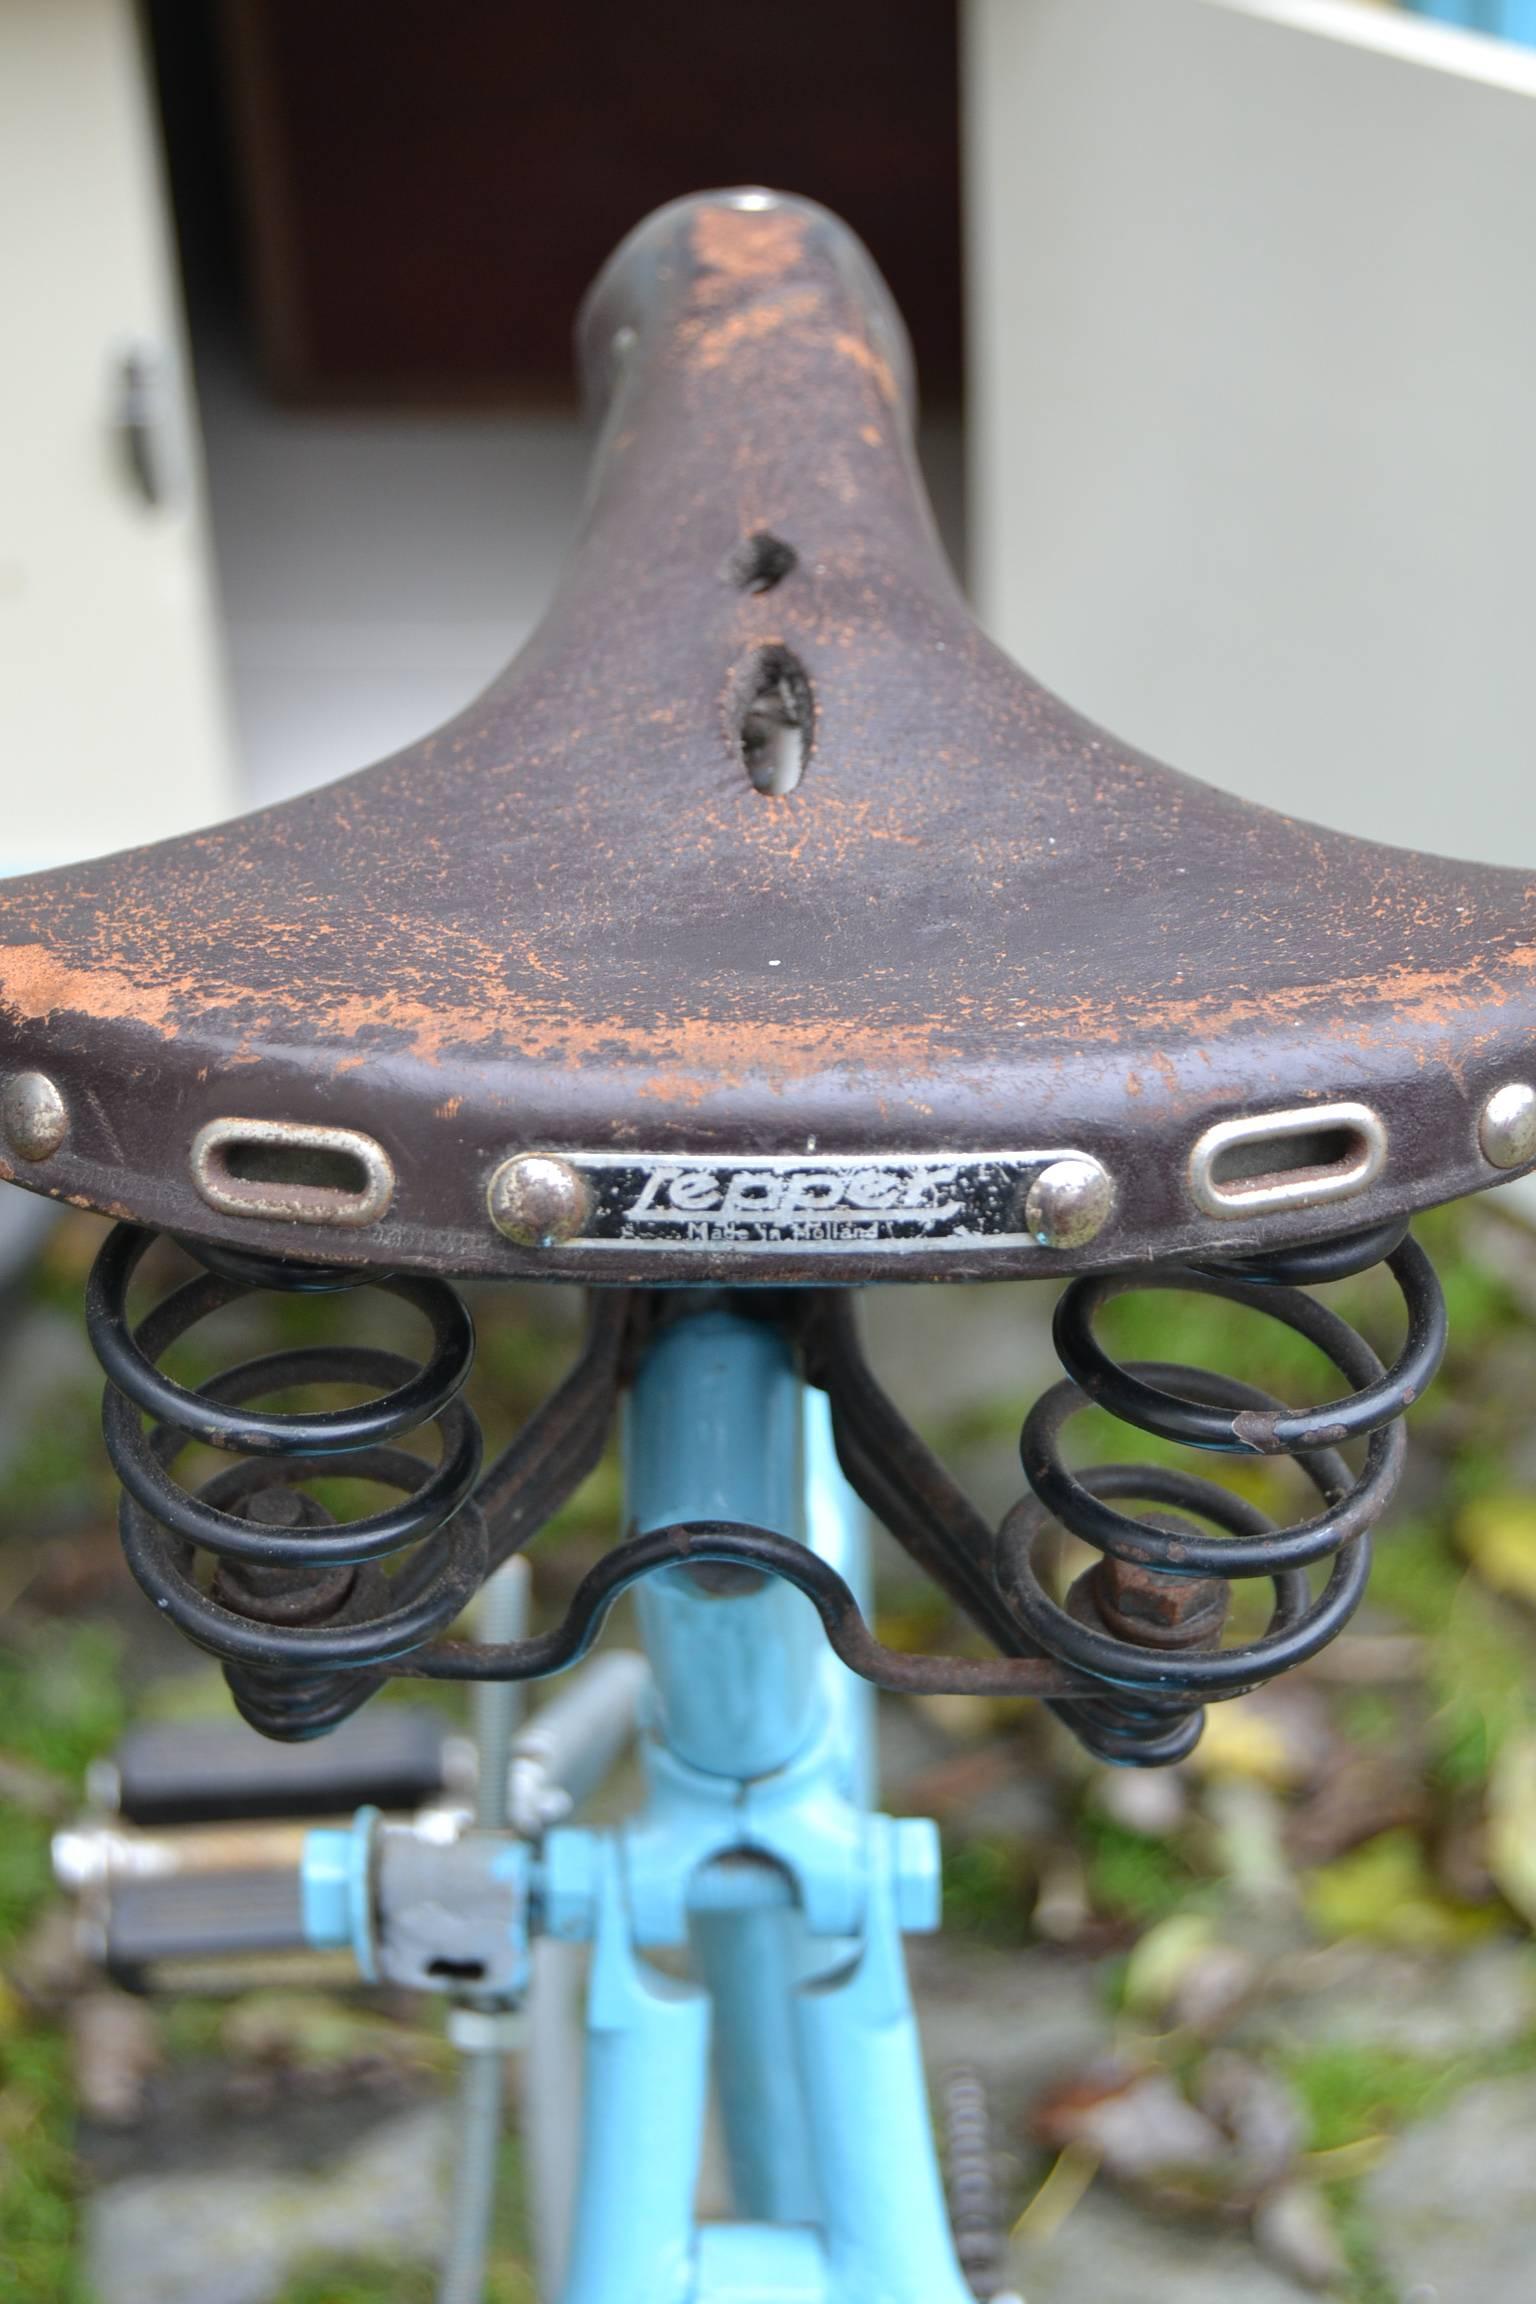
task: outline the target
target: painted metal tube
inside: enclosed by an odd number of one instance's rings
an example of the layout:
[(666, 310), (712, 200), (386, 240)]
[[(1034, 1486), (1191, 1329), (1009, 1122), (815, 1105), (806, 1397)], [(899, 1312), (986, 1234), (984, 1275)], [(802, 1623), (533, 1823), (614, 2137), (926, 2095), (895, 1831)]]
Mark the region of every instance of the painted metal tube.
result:
[[(867, 1619), (874, 1620), (870, 1549), (870, 1515), (843, 1475), (835, 1450), (830, 1402), (823, 1392), (806, 1390), (802, 1393), (804, 1446), (806, 1539), (812, 1549), (845, 1579)], [(839, 1726), (838, 1743), (845, 1774), (846, 1795), (866, 1810), (876, 1803), (878, 1783), (875, 1713), (876, 1692), (872, 1684), (847, 1669), (823, 1640), (820, 1651), (822, 1671)]]
[[(630, 1513), (638, 1528), (658, 1528), (678, 1518), (734, 1518), (812, 1541), (855, 1586), (867, 1581), (863, 1515), (836, 1466), (825, 1399), (805, 1394), (786, 1338), (771, 1324), (707, 1310), (664, 1331), (640, 1369), (629, 1427)], [(832, 1726), (826, 1750), (842, 1796), (857, 1803), (868, 1791), (870, 1714), (861, 1689), (831, 1653), (810, 1605), (787, 1587), (737, 1579), (705, 1586), (682, 1572), (653, 1578), (639, 1611), (660, 1702), (655, 1732), (690, 1765), (747, 1782), (777, 1772)], [(806, 1966), (806, 1937), (798, 1910), (703, 1910), (714, 1873), (704, 1873), (691, 1917), (693, 1952), (714, 2009), (714, 2077), (736, 2214), (780, 2226), (815, 2226), (823, 2213), (797, 2059), (784, 2046), (792, 2037), (792, 2001)]]
[(812, 2149), (823, 2191), (823, 2227), (833, 2295), (880, 2299), (880, 2304), (970, 2304), (970, 2293), (954, 2251), (932, 2132), (917, 2030), (907, 1982), (893, 1894), (887, 1832), (871, 1832), (871, 1872), (866, 1932), (859, 1953), (843, 1973), (807, 1987), (798, 1997), (796, 2019)]
[[(718, 1310), (678, 1319), (649, 1348), (635, 1381), (626, 1428), (629, 1513), (641, 1533), (687, 1519), (733, 1519), (795, 1536), (803, 1529), (802, 1394), (786, 1339), (774, 1326)], [(746, 1780), (779, 1770), (810, 1742), (825, 1717), (824, 1640), (810, 1603), (780, 1580), (737, 1570), (679, 1570), (652, 1577), (638, 1591), (636, 1605), (657, 1691), (657, 1732), (678, 1756), (702, 1771)]]
[(563, 2293), (579, 2188), (582, 2148), (583, 2028), (581, 1985), (584, 1962), (581, 1948), (544, 1935), (531, 1946), (531, 1979), (526, 2012), (526, 2044), (520, 2071), (524, 2144), (527, 2157), (527, 2190), (539, 2299), (555, 2298)]
[(589, 1998), (583, 2155), (578, 2201), (562, 2304), (686, 2304), (693, 2291), (693, 2208), (707, 2091), (709, 2008), (705, 1994), (661, 1975), (637, 1960), (630, 1943), (616, 1849), (606, 1850)]
[[(700, 1914), (706, 1902), (735, 1896), (764, 1904), (793, 1901), (771, 1872), (714, 1866), (697, 1875), (690, 1896), (693, 1942), (714, 2006), (714, 2073), (736, 2208), (742, 2217), (783, 2226), (816, 2226), (821, 2220), (821, 2191), (810, 2147), (801, 2066), (784, 2045), (793, 2035), (793, 1998), (802, 1976), (826, 1947), (809, 1947), (797, 1912), (761, 1910), (729, 1920)], [(865, 1511), (843, 1477), (833, 1447), (829, 1406), (823, 1393), (802, 1391), (805, 1534), (812, 1547), (832, 1564), (867, 1605), (869, 1533)], [(823, 1640), (817, 1639), (818, 1667), (835, 1733), (828, 1744), (828, 1764), (843, 1795), (864, 1808), (872, 1802), (875, 1782), (873, 1688), (846, 1670)]]
[[(575, 1947), (544, 1935), (531, 1945), (531, 1979), (526, 2010), (526, 2044), (521, 2066), (523, 2126), (534, 2251), (541, 2298), (560, 2295), (565, 2279), (581, 2166), (581, 1956)], [(554, 1795), (576, 1809), (603, 1778), (634, 1736), (651, 1677), (644, 1658), (631, 1651), (611, 1650), (596, 1656), (557, 1688), (514, 1739), (509, 1786), (510, 1811), (518, 1827), (534, 1835), (551, 1810)]]
[[(494, 2210), (505, 2097), (505, 2055), (499, 2044), (462, 2050), (453, 2185), (447, 2244), (438, 2292), (439, 2304), (481, 2304)], [(475, 1823), (483, 1831), (501, 1831), (506, 1826), (510, 1750), (523, 1702), (523, 1689), (513, 1682), (479, 1681), (471, 1692), (477, 1759)], [(525, 1636), (528, 1612), (529, 1572), (526, 1560), (517, 1556), (505, 1563), (484, 1587), (477, 1610), (476, 1636), (489, 1643), (503, 1643)]]
[(697, 1973), (711, 1996), (714, 2022), (714, 2079), (736, 2215), (756, 2223), (814, 2228), (821, 2220), (821, 2192), (810, 2148), (801, 2070), (792, 2046), (791, 2009), (805, 1963), (803, 1926), (797, 1909), (787, 1900), (776, 1906), (693, 1913), (691, 1930)]
[[(638, 1598), (654, 1683), (648, 1823), (624, 1843), (555, 1833), (545, 1847), (551, 1913), (593, 1895), (583, 2160), (564, 2304), (712, 2304), (746, 2296), (798, 2304), (963, 2304), (967, 2294), (950, 2241), (901, 1949), (892, 1824), (862, 1817), (872, 1778), (869, 1701), (831, 1656), (812, 1613), (798, 1595), (752, 1576), (659, 1575)], [(655, 1341), (636, 1378), (627, 1441), (630, 1522), (642, 1529), (703, 1517), (739, 1519), (812, 1541), (858, 1588), (867, 1581), (866, 1526), (835, 1465), (823, 1403), (798, 1385), (787, 1342), (769, 1326), (714, 1308), (686, 1314)], [(850, 1860), (873, 1864), (863, 1935), (840, 1966), (837, 1943), (807, 1932), (794, 1860), (745, 1859), (731, 1837), (735, 1782), (744, 1820), (753, 1803), (787, 1798), (790, 1812), (847, 1817)], [(634, 1950), (637, 1851), (654, 1867), (670, 1844), (691, 1885), (686, 1898), (703, 1992), (672, 1985)], [(711, 2033), (738, 2222), (695, 2230), (693, 2214)], [(601, 1868), (582, 1892), (582, 1851)]]
[[(629, 1508), (640, 1530), (687, 1518), (729, 1517), (795, 1536), (808, 1533), (805, 1396), (784, 1334), (768, 1323), (713, 1309), (680, 1319), (654, 1343), (638, 1374), (628, 1430)], [(819, 1625), (804, 1598), (776, 1581), (678, 1571), (651, 1580), (638, 1607), (657, 1692), (656, 1734), (673, 1752), (701, 1771), (746, 1782), (772, 1774), (796, 1758), (847, 1701)], [(819, 2189), (807, 2147), (803, 2095), (796, 2058), (785, 2054), (793, 1994), (803, 1963), (803, 1926), (794, 1909), (694, 1913), (691, 1930), (696, 1960), (714, 2009), (714, 2072), (736, 2211), (756, 2221), (809, 2225), (819, 2218)], [(849, 1795), (860, 1770), (851, 1723), (841, 1756)], [(841, 1547), (844, 1531), (823, 1503), (824, 1534)]]
[(649, 1688), (650, 1674), (644, 1658), (630, 1650), (608, 1650), (594, 1657), (562, 1683), (519, 1732), (512, 1743), (511, 1815), (526, 1830), (538, 1820), (519, 1813), (519, 1785), (562, 1796), (569, 1810), (577, 1808), (609, 1772), (636, 1733), (641, 1705)]

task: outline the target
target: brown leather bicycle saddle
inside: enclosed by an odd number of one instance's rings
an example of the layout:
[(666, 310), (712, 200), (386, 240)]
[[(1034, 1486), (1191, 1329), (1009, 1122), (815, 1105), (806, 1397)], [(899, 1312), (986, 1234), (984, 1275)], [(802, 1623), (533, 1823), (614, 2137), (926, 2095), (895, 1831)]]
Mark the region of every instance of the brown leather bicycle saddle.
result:
[(1536, 880), (1347, 839), (1227, 797), (1143, 758), (1042, 691), (978, 631), (939, 551), (912, 457), (909, 363), (901, 325), (861, 245), (810, 202), (735, 191), (678, 202), (649, 219), (612, 258), (582, 316), (581, 354), (602, 433), (589, 511), (557, 599), (533, 641), (487, 693), (435, 735), (334, 786), (195, 835), (0, 886), (0, 1064), (6, 1174), (47, 1193), (206, 1239), (330, 1261), (618, 1280), (1019, 1274), (1306, 1241), (1482, 1187), (1536, 1161), (1536, 1127), (1518, 1085), (1536, 1077)]

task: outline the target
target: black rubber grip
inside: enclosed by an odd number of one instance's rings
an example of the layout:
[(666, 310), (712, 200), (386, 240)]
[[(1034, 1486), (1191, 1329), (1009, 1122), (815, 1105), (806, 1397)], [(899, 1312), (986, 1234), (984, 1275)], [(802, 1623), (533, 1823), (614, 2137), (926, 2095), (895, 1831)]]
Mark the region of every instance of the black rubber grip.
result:
[(298, 1870), (175, 1875), (159, 1879), (115, 1883), (112, 1891), (105, 1963), (109, 1974), (131, 1986), (162, 1964), (298, 1952), (306, 1949)]
[(236, 1719), (143, 1726), (127, 1733), (114, 1756), (120, 1784), (119, 1809), (125, 1820), (145, 1827), (203, 1822), (311, 1817), (345, 1813), (364, 1803), (395, 1811), (417, 1807), (443, 1790), (445, 1746), (450, 1732), (441, 1718), (427, 1708), (385, 1707), (346, 1721), (331, 1735), (314, 1743), (275, 1744)]

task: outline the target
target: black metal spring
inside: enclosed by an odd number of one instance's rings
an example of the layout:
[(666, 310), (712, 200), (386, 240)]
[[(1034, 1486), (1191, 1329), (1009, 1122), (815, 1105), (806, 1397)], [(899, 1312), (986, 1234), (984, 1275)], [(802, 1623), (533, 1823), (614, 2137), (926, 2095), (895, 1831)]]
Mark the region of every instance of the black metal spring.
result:
[[(1057, 1307), (1053, 1339), (1068, 1376), (1040, 1399), (1022, 1429), (1021, 1454), (1030, 1490), (998, 1533), (998, 1579), (1039, 1648), (1102, 1683), (1104, 1696), (1052, 1705), (1097, 1757), (1122, 1764), (1156, 1765), (1182, 1758), (1200, 1737), (1203, 1701), (1243, 1694), (1317, 1652), (1341, 1630), (1363, 1595), (1369, 1569), (1369, 1533), (1397, 1486), (1407, 1445), (1400, 1418), (1434, 1376), (1445, 1342), (1445, 1309), (1433, 1268), (1401, 1222), (1305, 1248), (1247, 1260), (1082, 1278), (1068, 1286)], [(1113, 1362), (1093, 1332), (1094, 1317), (1114, 1296), (1147, 1288), (1213, 1295), (1275, 1318), (1320, 1349), (1352, 1388), (1346, 1396), (1312, 1409), (1291, 1409), (1248, 1384), (1178, 1364)], [(1163, 1440), (1221, 1453), (1293, 1457), (1318, 1493), (1320, 1510), (1284, 1529), (1247, 1501), (1197, 1475), (1161, 1465), (1113, 1465), (1075, 1473), (1064, 1461), (1061, 1438), (1071, 1419), (1092, 1404)], [(1303, 1290), (1306, 1283), (1343, 1278), (1383, 1261), (1399, 1286), (1407, 1314), (1407, 1339), (1390, 1371), (1354, 1328)], [(1264, 1634), (1242, 1645), (1220, 1645), (1229, 1581), (1269, 1578), (1275, 1603)], [(1042, 1553), (1053, 1526), (1070, 1530), (1102, 1555), (1061, 1606), (1045, 1587)], [(1355, 1438), (1367, 1441), (1358, 1475), (1338, 1451)], [(1315, 1597), (1306, 1571), (1326, 1559), (1332, 1570)], [(1113, 1509), (1123, 1499), (1154, 1508), (1138, 1516)]]
[[(102, 1416), (107, 1449), (124, 1490), (119, 1527), (128, 1564), (144, 1591), (192, 1640), (221, 1659), (238, 1708), (264, 1735), (298, 1741), (333, 1728), (377, 1687), (389, 1664), (431, 1638), (461, 1611), (487, 1572), (484, 1518), (470, 1498), (482, 1459), (479, 1426), (459, 1394), (472, 1362), (474, 1339), (468, 1312), (448, 1284), (429, 1278), (367, 1275), (199, 1248), (192, 1251), (205, 1267), (131, 1328), (127, 1311), (128, 1287), (155, 1234), (123, 1223), (104, 1242), (87, 1287), (87, 1327), (108, 1381)], [(324, 1293), (361, 1284), (382, 1288), (424, 1314), (432, 1328), (432, 1354), (422, 1365), (389, 1351), (350, 1345), (305, 1346), (262, 1354), (189, 1389), (160, 1371), (158, 1359), (197, 1323), (255, 1289)], [(325, 1474), (360, 1479), (395, 1491), (397, 1500), (366, 1517), (339, 1524), (300, 1484)], [(377, 1395), (357, 1405), (309, 1413), (265, 1413), (248, 1404), (291, 1387), (334, 1384), (374, 1386)], [(240, 1458), (192, 1491), (172, 1477), (177, 1456), (198, 1441)], [(391, 1443), (431, 1423), (442, 1450), (435, 1465)], [(217, 1570), (206, 1591), (196, 1578), (198, 1552), (214, 1555)], [(380, 1563), (416, 1547), (392, 1575)]]

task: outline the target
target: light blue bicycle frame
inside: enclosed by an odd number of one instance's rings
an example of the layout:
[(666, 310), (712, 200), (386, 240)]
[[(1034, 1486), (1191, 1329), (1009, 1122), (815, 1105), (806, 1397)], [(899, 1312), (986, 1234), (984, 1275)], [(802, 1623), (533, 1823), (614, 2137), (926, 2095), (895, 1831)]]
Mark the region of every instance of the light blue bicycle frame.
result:
[[(650, 1713), (641, 1737), (648, 1793), (637, 1815), (611, 1831), (558, 1828), (524, 1861), (534, 1932), (590, 1946), (579, 2178), (558, 2304), (967, 2304), (939, 2175), (900, 1936), (938, 1923), (939, 1859), (934, 1826), (875, 1813), (873, 1692), (834, 1658), (810, 1602), (784, 1582), (735, 1565), (660, 1570), (636, 1591), (651, 1675)], [(740, 1522), (806, 1541), (865, 1599), (869, 1574), (866, 1518), (835, 1463), (826, 1399), (803, 1386), (780, 1328), (710, 1299), (680, 1298), (643, 1357), (629, 1400), (626, 1433), (627, 1524), (642, 1532), (693, 1522)], [(368, 1961), (368, 1825), (358, 1833), (312, 1833), (308, 1891), (312, 1941), (356, 1941)], [(701, 2222), (696, 2209), (712, 2080), (729, 2179), (731, 2220)]]
[[(638, 1607), (655, 1690), (645, 1754), (650, 1795), (640, 1815), (613, 1835), (550, 1836), (551, 1925), (564, 1932), (560, 1884), (575, 1853), (593, 1881), (585, 1906), (594, 1944), (589, 1994), (582, 2173), (563, 2304), (961, 2304), (968, 2295), (950, 2240), (900, 1939), (901, 1927), (937, 1924), (938, 1862), (932, 1826), (874, 1815), (873, 1692), (833, 1658), (810, 1602), (781, 1581), (711, 1569), (663, 1571), (639, 1590)], [(828, 1559), (862, 1596), (868, 1577), (866, 1520), (836, 1465), (825, 1398), (804, 1389), (777, 1328), (723, 1309), (681, 1316), (650, 1346), (631, 1396), (625, 1442), (629, 1522), (642, 1531), (691, 1520), (736, 1520), (800, 1537)], [(695, 2204), (712, 2068), (736, 2219), (699, 2225)], [(646, 1961), (648, 1947), (691, 1941), (697, 1982), (679, 1985)]]

